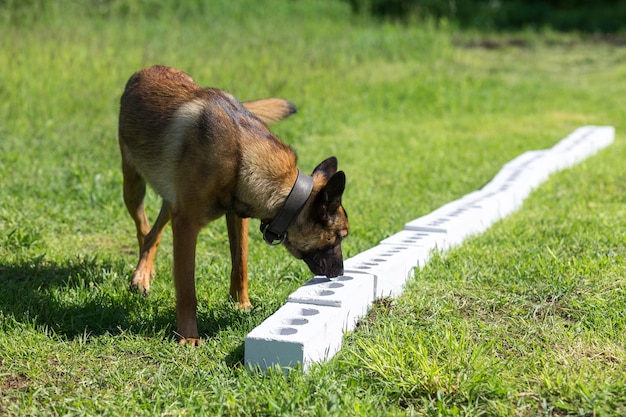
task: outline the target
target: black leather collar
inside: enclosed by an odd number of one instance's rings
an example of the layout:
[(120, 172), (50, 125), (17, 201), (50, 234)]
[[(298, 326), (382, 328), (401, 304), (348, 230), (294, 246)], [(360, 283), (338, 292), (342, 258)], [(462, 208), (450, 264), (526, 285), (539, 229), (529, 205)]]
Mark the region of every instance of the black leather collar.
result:
[(305, 173), (304, 175), (299, 169), (297, 179), (288, 196), (284, 205), (276, 216), (269, 223), (261, 222), (260, 230), (266, 243), (272, 246), (276, 246), (281, 244), (285, 241), (287, 234), (287, 230), (291, 224), (302, 210), (307, 200), (311, 194), (313, 186), (313, 178)]

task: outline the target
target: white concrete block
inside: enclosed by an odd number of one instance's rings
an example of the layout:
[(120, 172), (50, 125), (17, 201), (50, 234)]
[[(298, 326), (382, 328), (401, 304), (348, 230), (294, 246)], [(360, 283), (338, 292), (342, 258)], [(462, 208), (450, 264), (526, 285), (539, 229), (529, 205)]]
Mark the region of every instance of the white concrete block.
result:
[(572, 152), (579, 153), (580, 157), (582, 157), (595, 148), (593, 137), (594, 137), (597, 129), (595, 126), (584, 126), (577, 129), (562, 139), (555, 145), (551, 149), (555, 151), (559, 151), (563, 154)]
[(247, 366), (258, 367), (263, 370), (276, 365), (283, 367), (292, 367), (300, 363), (306, 369), (310, 364), (330, 359), (341, 348), (343, 333), (341, 323), (337, 316), (340, 310), (334, 307), (292, 303), (287, 303), (249, 333), (245, 340), (245, 346), (244, 361)]
[(527, 169), (534, 171), (539, 178), (540, 183), (544, 182), (554, 173), (563, 170), (566, 166), (564, 162), (559, 157), (552, 149), (548, 149), (544, 151), (542, 158), (535, 160), (534, 163), (528, 166)]
[(564, 163), (564, 169), (578, 163), (597, 152), (605, 147), (610, 145), (614, 140), (615, 129), (611, 126), (585, 126), (576, 130), (562, 140), (550, 149), (552, 152), (559, 155), (560, 160)]
[(534, 161), (535, 163), (512, 168), (501, 169), (492, 180), (482, 188), (482, 191), (487, 192), (495, 191), (500, 192), (510, 192), (516, 199), (521, 200), (525, 199), (530, 193), (549, 177), (552, 171), (547, 169), (541, 169), (539, 161)]
[(540, 161), (545, 157), (548, 152), (545, 150), (531, 150), (523, 153), (518, 156), (512, 160), (508, 162), (502, 166), (501, 171), (523, 169), (535, 164)]
[(287, 302), (333, 307), (337, 309), (336, 320), (342, 323), (345, 330), (353, 330), (359, 318), (366, 314), (374, 298), (374, 276), (364, 271), (360, 273), (352, 273), (348, 271), (342, 276), (331, 279), (324, 277), (315, 277), (290, 295)]
[(458, 245), (472, 233), (473, 229), (472, 225), (463, 222), (461, 218), (448, 212), (437, 211), (413, 220), (405, 224), (405, 230), (438, 232), (444, 235), (440, 249), (445, 250)]
[(423, 266), (429, 257), (431, 248), (425, 247), (401, 245), (394, 245), (380, 244), (344, 261), (344, 270), (346, 274), (357, 273), (364, 273), (371, 274), (374, 278), (374, 286), (373, 297), (376, 298), (387, 296), (395, 297), (401, 293), (404, 287), (406, 280), (411, 276), (415, 267)]
[(513, 213), (519, 209), (522, 205), (524, 200), (520, 193), (516, 193), (511, 190), (502, 190), (498, 191), (492, 192), (491, 191), (486, 194), (490, 195), (494, 200), (498, 201), (498, 217), (503, 218)]
[[(483, 194), (476, 192), (465, 196), (460, 199), (447, 204), (425, 216), (413, 220), (405, 224), (405, 230), (435, 233), (439, 233), (441, 242), (438, 247), (443, 250), (453, 247), (459, 244), (469, 236), (483, 232), (500, 217), (499, 212), (502, 198), (498, 198), (497, 193), (493, 192), (487, 205), (487, 193)], [(509, 199), (513, 200), (512, 194)]]
[(494, 223), (503, 217), (504, 208), (508, 204), (512, 204), (512, 198), (501, 195), (497, 193), (486, 192), (482, 190), (479, 190), (466, 195), (452, 203), (457, 205), (457, 209), (453, 212), (460, 216), (466, 211), (470, 212), (470, 216), (467, 220), (473, 220), (473, 233), (481, 233), (490, 227)]
[(558, 149), (553, 149), (549, 150), (555, 155), (555, 158), (558, 162), (559, 169), (557, 171), (565, 170), (581, 162), (585, 157), (584, 155), (586, 151), (583, 149), (574, 149), (568, 150), (562, 148)]
[(555, 162), (554, 156), (549, 152), (545, 152), (541, 151), (541, 156), (516, 167), (510, 166), (506, 169), (502, 169), (492, 180), (483, 187), (480, 191), (499, 201), (500, 206), (499, 208), (501, 217), (505, 217), (520, 208), (524, 201), (530, 194), (534, 190), (547, 180), (550, 174), (558, 170), (559, 166)]
[(594, 131), (593, 140), (596, 152), (609, 146), (614, 142), (615, 130), (614, 126), (596, 126)]
[(488, 195), (492, 201), (498, 201), (498, 206), (499, 214), (501, 218), (505, 217), (519, 209), (532, 190), (529, 184), (518, 184), (514, 181), (505, 180), (506, 176), (505, 174), (499, 173), (496, 177), (482, 188), (481, 191)]
[(287, 304), (247, 335), (245, 346), (245, 361), (247, 365), (257, 365), (263, 369), (276, 364), (286, 367), (301, 363), (305, 367), (333, 356), (341, 347), (343, 330), (352, 330), (358, 319), (365, 315), (374, 298), (399, 295), (415, 267), (423, 266), (428, 260), (432, 250), (445, 249), (460, 243), (469, 235), (482, 232), (496, 221), (516, 210), (530, 193), (554, 172), (572, 166), (614, 142), (614, 128), (609, 126), (585, 126), (573, 132), (550, 149), (525, 152), (505, 165), (495, 177), (481, 189), (445, 205), (429, 214), (407, 223), (404, 230), (385, 239), (377, 246), (344, 261), (344, 275), (333, 280), (317, 277), (290, 295)]
[(578, 129), (559, 141), (556, 145), (549, 149), (558, 159), (561, 163), (562, 170), (577, 164), (586, 158), (593, 152), (594, 147), (593, 142), (587, 139), (592, 137), (595, 129), (591, 126), (587, 126)]
[[(382, 240), (380, 243), (385, 245), (406, 246), (415, 246), (429, 250), (427, 251), (444, 248), (445, 232), (441, 231), (415, 230), (403, 230)], [(427, 261), (427, 257), (423, 262), (418, 259), (418, 263), (420, 266)]]

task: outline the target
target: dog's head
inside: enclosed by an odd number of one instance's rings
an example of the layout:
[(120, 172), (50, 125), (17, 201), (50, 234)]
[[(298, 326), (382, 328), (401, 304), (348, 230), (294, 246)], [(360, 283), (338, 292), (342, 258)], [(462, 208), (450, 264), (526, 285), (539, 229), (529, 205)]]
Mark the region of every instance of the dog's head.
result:
[(296, 258), (303, 259), (313, 273), (317, 275), (322, 275), (332, 278), (343, 274), (343, 259), (341, 247), (341, 242), (348, 234), (348, 217), (342, 205), (342, 197), (345, 187), (346, 177), (342, 171), (337, 171), (337, 161), (336, 157), (330, 157), (317, 166), (313, 172), (313, 191), (303, 210), (289, 228), (284, 244), (288, 251)]

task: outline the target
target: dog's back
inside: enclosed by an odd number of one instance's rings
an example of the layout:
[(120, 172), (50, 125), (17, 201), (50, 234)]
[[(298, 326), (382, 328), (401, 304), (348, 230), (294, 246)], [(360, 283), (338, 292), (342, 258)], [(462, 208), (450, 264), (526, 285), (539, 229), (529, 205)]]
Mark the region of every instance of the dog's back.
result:
[[(180, 117), (188, 119), (198, 118), (198, 113), (209, 110), (225, 112), (233, 124), (258, 129), (254, 120), (249, 120), (252, 114), (265, 124), (272, 124), (296, 112), (295, 105), (285, 100), (272, 98), (241, 103), (231, 95), (221, 90), (210, 88), (200, 88), (187, 73), (169, 67), (161, 66), (151, 66), (134, 73), (127, 83), (121, 99), (120, 118), (120, 134), (127, 145), (132, 146), (131, 140), (142, 136), (155, 137), (163, 135), (168, 127)], [(220, 122), (222, 114), (212, 117), (207, 113), (203, 118), (216, 121), (219, 126), (225, 123)]]
[(161, 66), (153, 66), (138, 71), (129, 79), (121, 99), (119, 126), (119, 140), (124, 160), (134, 167), (147, 182), (169, 203), (174, 204), (187, 186), (197, 187), (202, 180), (206, 189), (212, 188), (214, 196), (219, 188), (229, 186), (222, 180), (236, 178), (243, 150), (258, 145), (260, 139), (267, 139), (266, 144), (281, 148), (286, 146), (273, 136), (266, 125), (282, 119), (295, 112), (295, 107), (289, 102), (279, 99), (267, 99), (241, 103), (231, 95), (221, 90), (199, 87), (188, 74), (172, 68)]
[(185, 73), (171, 68), (159, 66), (154, 66), (137, 71), (128, 81), (121, 99), (119, 127), (121, 135), (126, 144), (133, 145), (130, 141), (141, 136), (155, 136), (163, 132), (175, 112), (183, 103), (191, 101), (196, 97), (201, 89), (197, 86), (191, 77)]

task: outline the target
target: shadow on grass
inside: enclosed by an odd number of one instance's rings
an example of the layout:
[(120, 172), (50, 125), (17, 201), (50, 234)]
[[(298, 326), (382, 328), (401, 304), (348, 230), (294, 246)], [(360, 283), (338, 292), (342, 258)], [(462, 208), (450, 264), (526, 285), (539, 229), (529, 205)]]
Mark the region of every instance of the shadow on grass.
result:
[[(130, 291), (123, 262), (96, 258), (90, 259), (77, 258), (65, 260), (60, 263), (48, 261), (43, 257), (19, 261), (9, 264), (0, 264), (0, 317), (14, 318), (17, 322), (51, 330), (58, 337), (69, 340), (86, 335), (95, 336), (109, 334), (114, 336), (123, 333), (138, 334), (149, 338), (162, 337), (166, 343), (175, 343), (175, 320), (174, 299), (155, 296), (143, 297)], [(198, 313), (199, 332), (203, 338), (214, 338), (222, 329), (245, 325), (246, 317), (233, 308), (222, 308)], [(243, 357), (243, 343), (224, 359), (230, 366), (240, 363)]]

